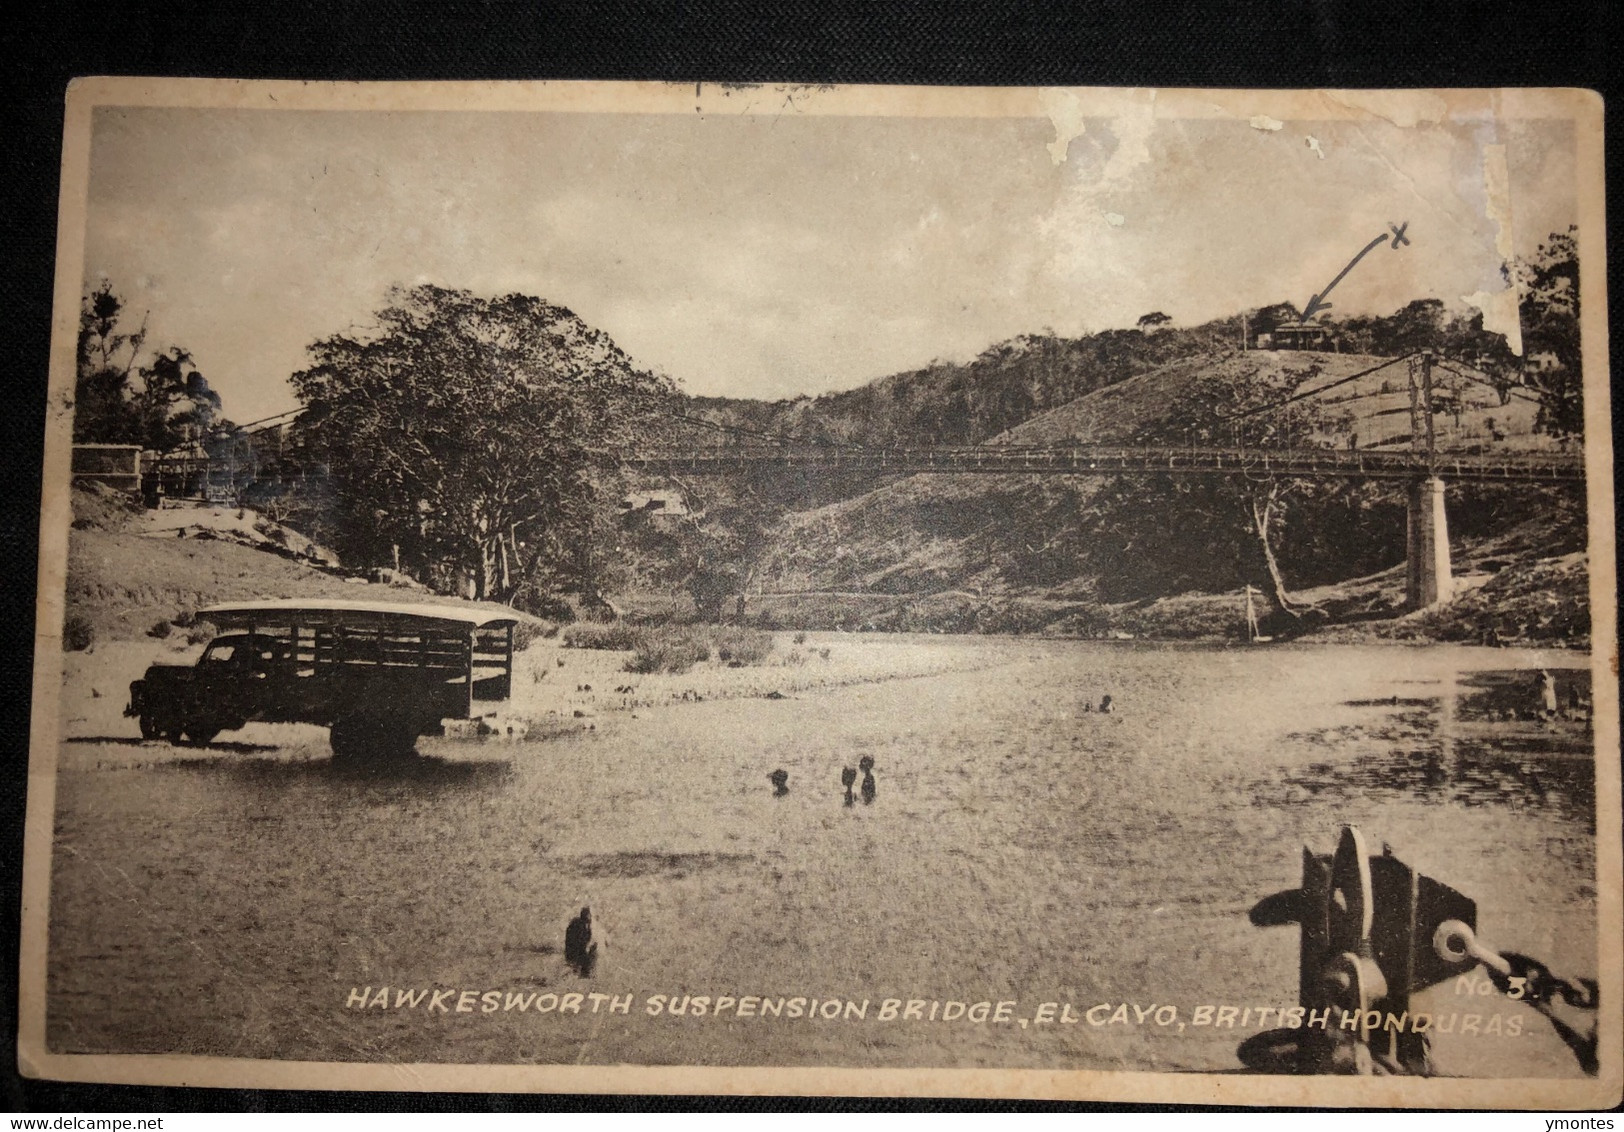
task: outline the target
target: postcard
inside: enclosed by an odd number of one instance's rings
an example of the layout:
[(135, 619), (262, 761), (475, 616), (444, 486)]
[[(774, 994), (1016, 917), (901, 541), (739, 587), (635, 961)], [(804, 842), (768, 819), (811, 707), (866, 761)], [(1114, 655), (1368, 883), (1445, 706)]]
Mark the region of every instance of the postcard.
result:
[(949, 1096), (1275, 1105), (1585, 1109), (1621, 1099), (1619, 720), (1600, 98), (1580, 90), (1239, 91), (544, 83), (346, 84), (87, 78), (68, 89), (41, 530), (18, 1054), (25, 1075), (75, 1081), (350, 1089)]

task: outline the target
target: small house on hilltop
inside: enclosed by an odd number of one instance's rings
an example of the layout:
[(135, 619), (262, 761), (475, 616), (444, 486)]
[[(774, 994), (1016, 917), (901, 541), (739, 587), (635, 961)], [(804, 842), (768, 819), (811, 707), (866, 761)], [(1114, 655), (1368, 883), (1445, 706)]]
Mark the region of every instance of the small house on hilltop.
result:
[[(1340, 343), (1327, 326), (1311, 321), (1307, 322), (1287, 322), (1276, 325), (1269, 335), (1260, 335), (1259, 345), (1278, 350), (1337, 350)], [(1267, 338), (1267, 344), (1262, 340)]]

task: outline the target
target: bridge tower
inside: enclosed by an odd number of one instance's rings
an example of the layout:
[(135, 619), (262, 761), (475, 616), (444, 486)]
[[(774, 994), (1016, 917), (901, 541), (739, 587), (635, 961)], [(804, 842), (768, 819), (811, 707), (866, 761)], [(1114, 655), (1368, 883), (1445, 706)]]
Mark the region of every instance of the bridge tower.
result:
[[(1411, 610), (1427, 608), (1448, 600), (1452, 596), (1453, 584), (1446, 511), (1444, 482), (1434, 473), (1409, 483), (1407, 497), (1406, 604)], [(1432, 376), (1435, 354), (1429, 350), (1422, 352), (1419, 364), (1410, 366), (1409, 381), (1412, 450), (1424, 454), (1428, 469), (1435, 467), (1435, 439), (1432, 397)]]

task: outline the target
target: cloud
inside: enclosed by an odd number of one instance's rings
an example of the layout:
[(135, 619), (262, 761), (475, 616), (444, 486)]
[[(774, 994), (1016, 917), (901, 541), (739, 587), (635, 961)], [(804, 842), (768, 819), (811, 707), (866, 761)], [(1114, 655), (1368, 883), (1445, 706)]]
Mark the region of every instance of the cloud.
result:
[(1001, 339), (1051, 326), (1064, 335), (1130, 324), (1147, 310), (1164, 310), (1186, 324), (1285, 298), (1303, 302), (1389, 221), (1412, 220), (1413, 249), (1374, 252), (1335, 292), (1336, 314), (1390, 310), (1416, 297), (1492, 294), (1500, 287), (1497, 225), (1486, 215), (1484, 144), (1505, 144), (1518, 250), (1572, 221), (1573, 136), (1545, 124), (1483, 135), (1475, 122), (1401, 130), (1381, 120), (1313, 123), (1326, 160), (1307, 160), (1302, 135), (1255, 127), (1248, 119), (1158, 118), (1154, 93), (1128, 90), (1103, 97), (1052, 90), (1030, 118), (948, 119), (684, 116), (656, 121), (621, 115), (339, 115), (151, 110), (123, 112), (95, 132), (85, 268), (152, 313), (152, 342), (186, 346), (238, 420), (289, 407), (286, 376), (304, 364), (309, 343), (368, 320), (390, 285), (421, 279), (486, 294), (522, 291), (570, 307), (645, 364), (665, 369), (695, 393), (782, 396), (849, 386), (939, 357), (968, 358)]
[(1521, 356), (1523, 350), (1518, 295), (1514, 289), (1508, 288), (1497, 292), (1479, 291), (1469, 295), (1461, 295), (1461, 301), (1482, 311), (1484, 329), (1491, 333), (1499, 333), (1505, 336), (1512, 355)]
[(1153, 91), (1126, 92), (1116, 115), (1103, 124), (1115, 143), (1102, 165), (1076, 169), (1050, 211), (1040, 219), (1037, 228), (1053, 249), (1049, 257), (1050, 269), (1058, 280), (1077, 282), (1080, 278), (1099, 276), (1103, 257), (1111, 253), (1100, 241), (1101, 232), (1123, 228), (1127, 215), (1119, 209), (1106, 204), (1139, 190), (1143, 170), (1152, 163), (1151, 143), (1157, 128)]

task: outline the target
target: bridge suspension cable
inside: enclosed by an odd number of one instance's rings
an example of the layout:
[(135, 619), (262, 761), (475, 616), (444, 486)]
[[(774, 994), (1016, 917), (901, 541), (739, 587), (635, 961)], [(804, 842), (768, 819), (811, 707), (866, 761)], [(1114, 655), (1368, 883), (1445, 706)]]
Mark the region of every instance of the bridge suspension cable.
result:
[[(1438, 364), (1441, 368), (1446, 369), (1465, 379), (1499, 391), (1501, 387), (1494, 382), (1465, 371), (1459, 368), (1446, 359), (1439, 359)], [(1509, 387), (1506, 392), (1511, 396), (1535, 404), (1540, 404), (1540, 399), (1522, 392), (1516, 387)]]
[[(664, 407), (660, 414), (687, 424), (781, 446), (773, 450), (739, 451), (721, 448), (702, 452), (648, 454), (622, 461), (649, 470), (717, 471), (731, 463), (780, 463), (784, 466), (841, 466), (870, 471), (978, 471), (1067, 473), (1167, 469), (1247, 475), (1261, 469), (1270, 474), (1346, 476), (1372, 478), (1415, 474), (1416, 466), (1377, 466), (1355, 458), (1352, 452), (1327, 459), (1324, 452), (1307, 453), (1251, 451), (1239, 445), (1226, 449), (1190, 449), (1186, 454), (1165, 446), (1143, 449), (1082, 445), (1058, 449), (993, 448), (921, 449), (806, 437), (727, 424)], [(1582, 468), (1560, 457), (1523, 466), (1519, 460), (1475, 456), (1450, 459), (1454, 478), (1563, 480), (1582, 477)], [(1414, 364), (1426, 351), (1416, 350), (1277, 400), (1216, 420), (1227, 423), (1280, 409), (1349, 384), (1401, 363)], [(1462, 378), (1501, 391), (1500, 385), (1439, 358), (1437, 364)], [(1536, 404), (1538, 399), (1513, 388), (1509, 394)]]
[(1352, 382), (1419, 355), (1420, 351), (1412, 351), (1411, 353), (1389, 359), (1377, 365), (1353, 374), (1335, 380), (1307, 391), (1301, 391), (1281, 400), (1240, 412), (1232, 415), (1219, 418), (1221, 422), (1234, 421), (1281, 408), (1294, 402), (1308, 398)]

